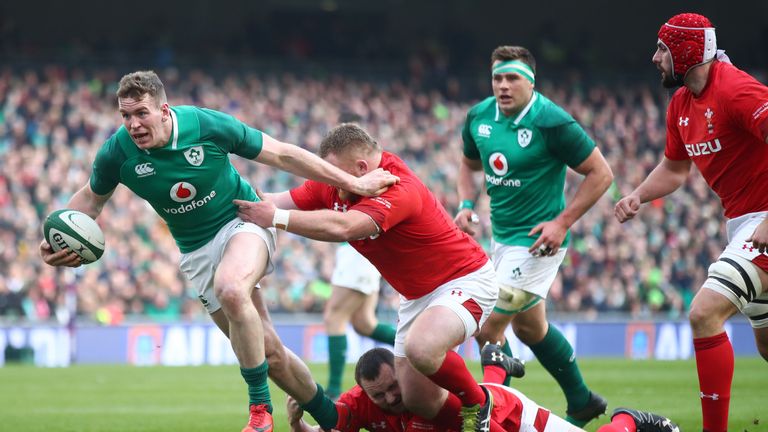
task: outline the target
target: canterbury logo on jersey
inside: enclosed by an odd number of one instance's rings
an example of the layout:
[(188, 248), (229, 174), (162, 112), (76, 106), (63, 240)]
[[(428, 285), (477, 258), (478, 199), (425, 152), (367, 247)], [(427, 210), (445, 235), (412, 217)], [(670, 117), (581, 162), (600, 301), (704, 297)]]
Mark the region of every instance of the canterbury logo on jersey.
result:
[(150, 176), (156, 174), (155, 170), (151, 163), (143, 163), (135, 166), (135, 172), (139, 178)]
[(478, 136), (486, 138), (490, 137), (492, 130), (492, 126), (490, 125), (482, 124), (478, 126)]
[(187, 204), (182, 204), (178, 207), (170, 208), (162, 208), (166, 213), (175, 215), (182, 214), (193, 211), (204, 206), (210, 202), (217, 195), (215, 190), (209, 194), (197, 200), (190, 200)]
[(684, 144), (689, 157), (702, 156), (712, 154), (721, 151), (722, 147), (718, 139), (713, 140), (715, 141), (711, 141), (693, 144)]

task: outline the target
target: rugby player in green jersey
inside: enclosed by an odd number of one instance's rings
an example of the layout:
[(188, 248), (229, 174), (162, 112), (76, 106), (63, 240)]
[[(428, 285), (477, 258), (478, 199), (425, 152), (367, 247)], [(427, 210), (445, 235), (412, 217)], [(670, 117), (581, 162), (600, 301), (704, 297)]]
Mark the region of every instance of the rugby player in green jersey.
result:
[[(117, 93), (122, 125), (102, 146), (96, 156), (89, 182), (73, 195), (67, 206), (96, 218), (118, 184), (122, 183), (150, 204), (166, 223), (182, 254), (180, 266), (215, 323), (230, 339), (249, 393), (250, 419), (243, 432), (272, 432), (271, 404), (267, 379), (268, 366), (265, 360), (264, 326), (251, 297), (257, 282), (272, 270), (271, 258), (275, 247), (275, 230), (262, 228), (238, 219), (234, 199), (258, 201), (255, 191), (230, 163), (229, 154), (233, 153), (295, 174), (368, 196), (381, 193), (398, 179), (382, 169), (363, 177), (355, 177), (335, 167), (308, 151), (279, 141), (222, 112), (191, 106), (169, 106), (163, 83), (153, 71), (139, 71), (122, 76)], [(49, 265), (77, 267), (81, 264), (78, 256), (66, 249), (55, 253), (44, 240), (39, 248), (43, 260)]]
[[(610, 168), (593, 141), (569, 114), (535, 90), (535, 59), (526, 48), (501, 45), (491, 55), (492, 86), (494, 95), (470, 108), (462, 134), (464, 145), (458, 180), (458, 191), (461, 204), (455, 221), (462, 230), (474, 235), (477, 217), (472, 208), (479, 189), (474, 180), (474, 172), (483, 171), (490, 202), (493, 243), (492, 255), (500, 288), (497, 306), (478, 336), (478, 343), (505, 341), (504, 332), (510, 322), (516, 336), (530, 348), (541, 363), (559, 383), (567, 399), (567, 420), (580, 427), (605, 412), (607, 401), (586, 387), (576, 362), (573, 348), (561, 333), (547, 321), (544, 301), (565, 255), (569, 239), (569, 229), (606, 191), (613, 179)], [(571, 201), (566, 205), (564, 190), (566, 172), (569, 167), (584, 177)], [(511, 355), (509, 344), (505, 343), (505, 352)]]

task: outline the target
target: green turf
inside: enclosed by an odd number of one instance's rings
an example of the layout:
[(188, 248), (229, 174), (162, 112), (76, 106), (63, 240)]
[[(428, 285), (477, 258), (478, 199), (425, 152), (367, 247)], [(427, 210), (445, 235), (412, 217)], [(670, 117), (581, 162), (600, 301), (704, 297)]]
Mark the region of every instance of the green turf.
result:
[[(246, 389), (236, 367), (177, 367), (79, 366), (57, 369), (8, 366), (0, 369), (0, 431), (143, 431), (180, 431), (189, 432), (240, 431), (246, 419)], [(679, 423), (683, 431), (700, 431), (698, 388), (694, 361), (674, 362), (584, 359), (579, 361), (590, 386), (609, 399), (609, 409), (619, 406), (629, 406), (661, 412), (670, 416)], [(730, 431), (768, 431), (768, 417), (764, 395), (768, 384), (768, 366), (761, 358), (737, 358), (732, 397)], [(516, 386), (534, 400), (560, 414), (564, 411), (564, 400), (555, 383), (537, 363), (530, 363), (524, 379), (515, 381)], [(275, 431), (287, 431), (283, 393), (273, 387), (276, 425)], [(323, 384), (326, 380), (326, 365), (312, 365), (313, 374)], [(586, 429), (591, 432), (608, 420), (605, 416)], [(349, 385), (351, 371), (349, 366), (345, 377)], [(477, 364), (472, 364), (473, 370), (479, 369)]]

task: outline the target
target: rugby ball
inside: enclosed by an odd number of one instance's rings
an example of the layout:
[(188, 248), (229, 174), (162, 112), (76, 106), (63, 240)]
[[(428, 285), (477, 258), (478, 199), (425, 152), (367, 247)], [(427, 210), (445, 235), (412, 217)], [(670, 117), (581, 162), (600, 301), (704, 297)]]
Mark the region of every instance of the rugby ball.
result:
[(54, 251), (68, 248), (74, 251), (82, 260), (85, 265), (97, 261), (103, 254), (105, 247), (104, 235), (97, 222), (84, 213), (75, 210), (63, 209), (52, 212), (45, 220), (43, 226), (43, 232), (45, 239), (52, 247)]

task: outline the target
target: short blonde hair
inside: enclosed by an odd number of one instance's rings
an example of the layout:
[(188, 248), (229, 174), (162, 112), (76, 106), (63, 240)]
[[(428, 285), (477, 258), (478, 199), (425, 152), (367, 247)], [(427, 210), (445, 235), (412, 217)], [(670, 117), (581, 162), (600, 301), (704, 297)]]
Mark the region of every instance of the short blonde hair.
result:
[(367, 155), (373, 151), (381, 151), (381, 147), (363, 128), (354, 123), (342, 123), (330, 130), (321, 142), (319, 153), (320, 157), (324, 158), (331, 154), (338, 155), (346, 152), (351, 149), (358, 149), (363, 150)]

